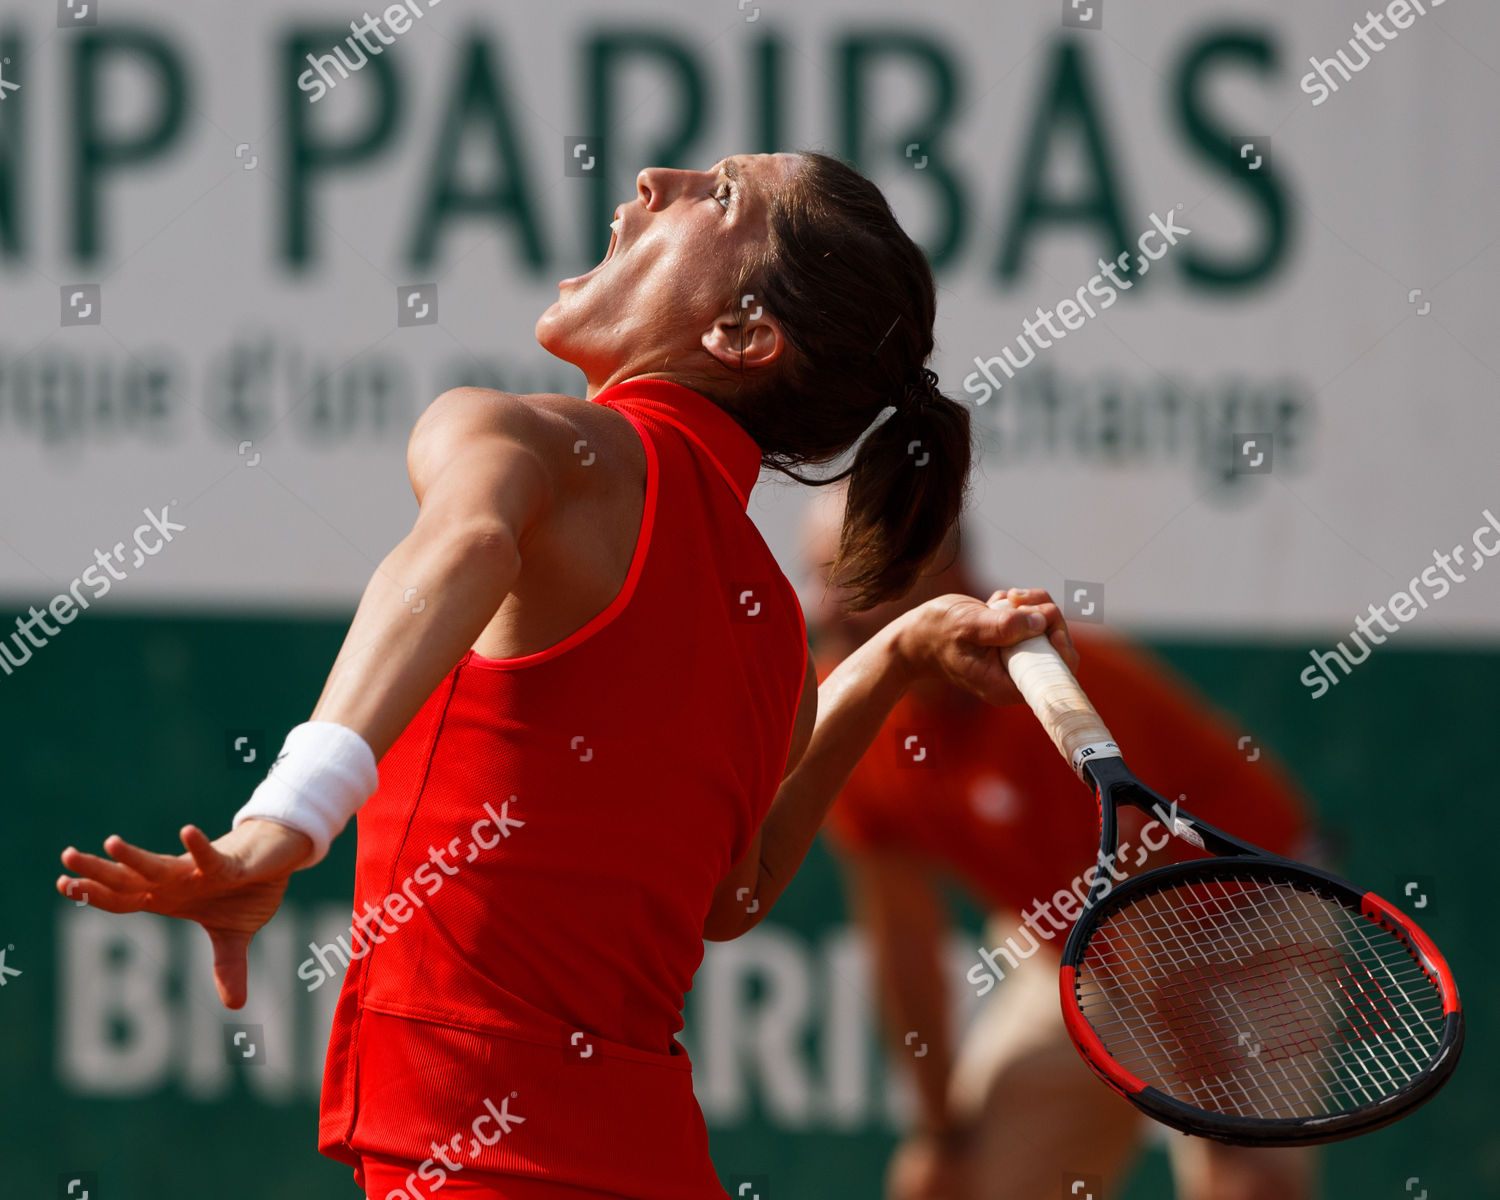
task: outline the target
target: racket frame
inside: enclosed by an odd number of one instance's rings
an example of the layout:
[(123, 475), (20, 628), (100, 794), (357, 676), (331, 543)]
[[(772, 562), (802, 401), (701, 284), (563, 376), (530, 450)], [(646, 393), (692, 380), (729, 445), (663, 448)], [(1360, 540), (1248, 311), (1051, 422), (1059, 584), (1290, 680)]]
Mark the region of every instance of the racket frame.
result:
[[(1405, 1115), (1430, 1099), (1451, 1075), (1461, 1054), (1465, 1026), (1457, 989), (1444, 958), (1426, 934), (1396, 908), (1372, 892), (1362, 892), (1338, 876), (1268, 852), (1223, 832), (1164, 799), (1135, 777), (1117, 754), (1080, 762), (1078, 773), (1095, 790), (1100, 816), (1100, 866), (1112, 861), (1117, 848), (1119, 806), (1126, 803), (1163, 822), (1170, 833), (1217, 856), (1164, 865), (1117, 883), (1101, 868), (1063, 948), (1060, 993), (1066, 1028), (1089, 1066), (1105, 1083), (1155, 1119), (1180, 1131), (1236, 1145), (1279, 1146), (1318, 1144), (1372, 1131)], [(1216, 1113), (1175, 1099), (1137, 1077), (1115, 1061), (1078, 1006), (1077, 973), (1091, 938), (1106, 918), (1133, 899), (1192, 878), (1243, 875), (1247, 869), (1306, 886), (1396, 935), (1442, 994), (1444, 1021), (1439, 1047), (1424, 1070), (1391, 1095), (1368, 1105), (1326, 1117), (1254, 1118)]]

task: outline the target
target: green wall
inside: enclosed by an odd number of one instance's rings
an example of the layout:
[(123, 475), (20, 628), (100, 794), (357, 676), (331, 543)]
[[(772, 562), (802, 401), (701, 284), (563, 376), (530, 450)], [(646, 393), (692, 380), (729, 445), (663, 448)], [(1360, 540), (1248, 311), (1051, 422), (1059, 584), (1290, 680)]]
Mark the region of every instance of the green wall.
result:
[[(344, 621), (89, 616), (70, 626), (11, 677), (1, 677), (0, 823), (10, 869), (0, 876), (0, 942), (13, 975), (0, 990), (0, 1151), (8, 1197), (61, 1195), (59, 1177), (95, 1171), (97, 1200), (212, 1194), (222, 1200), (357, 1196), (345, 1169), (315, 1153), (315, 1081), (319, 1054), (312, 1013), (333, 991), (279, 1000), (266, 1028), (296, 1012), (291, 1032), (270, 1047), (273, 1072), (215, 1065), (211, 1043), (223, 1018), (190, 959), (202, 934), (182, 926), (169, 941), (170, 963), (144, 964), (164, 980), (163, 1002), (176, 1012), (155, 1068), (117, 1097), (79, 1086), (66, 1063), (78, 1040), (60, 1022), (64, 1006), (86, 1009), (102, 986), (63, 962), (64, 929), (82, 929), (71, 903), (51, 891), (63, 845), (93, 848), (112, 831), (165, 850), (184, 821), (223, 826), (263, 769), (232, 767), (227, 745), (234, 730), (262, 731), (270, 749), (310, 708), (341, 638)], [(1420, 878), (1431, 897), (1423, 923), (1450, 957), (1471, 1015), (1466, 1061), (1444, 1095), (1398, 1126), (1326, 1151), (1325, 1191), (1330, 1200), (1500, 1195), (1500, 1148), (1486, 1104), (1488, 1076), (1500, 1065), (1491, 1000), (1500, 972), (1485, 964), (1479, 905), (1488, 898), (1493, 789), (1483, 773), (1484, 724), (1500, 686), (1500, 654), (1494, 649), (1382, 650), (1324, 699), (1312, 702), (1296, 679), (1306, 652), (1297, 646), (1172, 644), (1156, 646), (1294, 768), (1344, 847), (1344, 873), (1395, 899), (1405, 878)], [(729, 1125), (710, 1116), (716, 1161), (730, 1184), (734, 1170), (761, 1177), (762, 1200), (874, 1195), (892, 1135), (877, 1103), (840, 1114), (821, 1100), (794, 1133), (761, 1091), (762, 1074), (748, 1070), (745, 1113)], [(845, 921), (836, 875), (820, 847), (779, 905), (774, 926), (815, 960), (826, 933)], [(353, 841), (346, 837), (320, 869), (296, 876), (289, 891), (287, 948), (305, 944), (310, 926), (347, 905)], [(1167, 1196), (1160, 1154), (1150, 1153), (1129, 1200)], [(804, 1040), (810, 1076), (820, 1077), (826, 1024), (815, 1019)], [(688, 1000), (689, 1037), (694, 1029), (696, 994)], [(701, 1074), (705, 1049), (691, 1043)], [(140, 1037), (125, 1021), (117, 1037)]]

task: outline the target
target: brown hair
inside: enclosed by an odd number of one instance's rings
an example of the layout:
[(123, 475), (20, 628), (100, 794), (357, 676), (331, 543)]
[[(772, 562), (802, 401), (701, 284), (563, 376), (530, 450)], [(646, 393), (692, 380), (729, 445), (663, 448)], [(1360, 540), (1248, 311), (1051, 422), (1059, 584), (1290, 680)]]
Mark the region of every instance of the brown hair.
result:
[[(757, 382), (723, 398), (723, 406), (761, 447), (764, 465), (814, 487), (849, 477), (839, 548), (831, 573), (857, 612), (905, 593), (945, 540), (963, 508), (973, 449), (969, 410), (937, 389), (937, 376), (924, 366), (933, 349), (936, 296), (931, 267), (921, 250), (902, 229), (879, 188), (851, 167), (822, 153), (801, 151), (802, 168), (771, 200), (766, 249), (744, 267), (732, 295), (744, 321), (743, 295), (776, 316), (789, 346), (778, 363)], [(858, 442), (854, 460), (843, 472), (823, 478), (806, 478), (790, 468), (833, 461)], [(871, 423), (892, 405), (895, 410), (872, 430)]]

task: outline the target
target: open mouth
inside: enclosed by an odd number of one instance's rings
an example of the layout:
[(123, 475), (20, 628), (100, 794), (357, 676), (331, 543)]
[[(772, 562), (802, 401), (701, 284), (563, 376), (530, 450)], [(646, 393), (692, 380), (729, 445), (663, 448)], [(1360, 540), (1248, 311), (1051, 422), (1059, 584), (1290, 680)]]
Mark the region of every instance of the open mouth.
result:
[(622, 220), (617, 211), (616, 219), (610, 224), (611, 238), (605, 255), (601, 262), (585, 274), (560, 281), (559, 287), (583, 282), (593, 277), (615, 256), (619, 244)]

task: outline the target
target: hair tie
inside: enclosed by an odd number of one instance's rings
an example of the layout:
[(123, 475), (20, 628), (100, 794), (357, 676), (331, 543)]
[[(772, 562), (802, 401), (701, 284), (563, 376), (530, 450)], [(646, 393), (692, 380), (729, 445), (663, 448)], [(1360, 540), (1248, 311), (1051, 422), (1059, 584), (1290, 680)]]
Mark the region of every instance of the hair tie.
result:
[(937, 374), (929, 368), (922, 367), (913, 375), (908, 377), (904, 389), (904, 408), (914, 412), (937, 402), (943, 398), (939, 388)]

